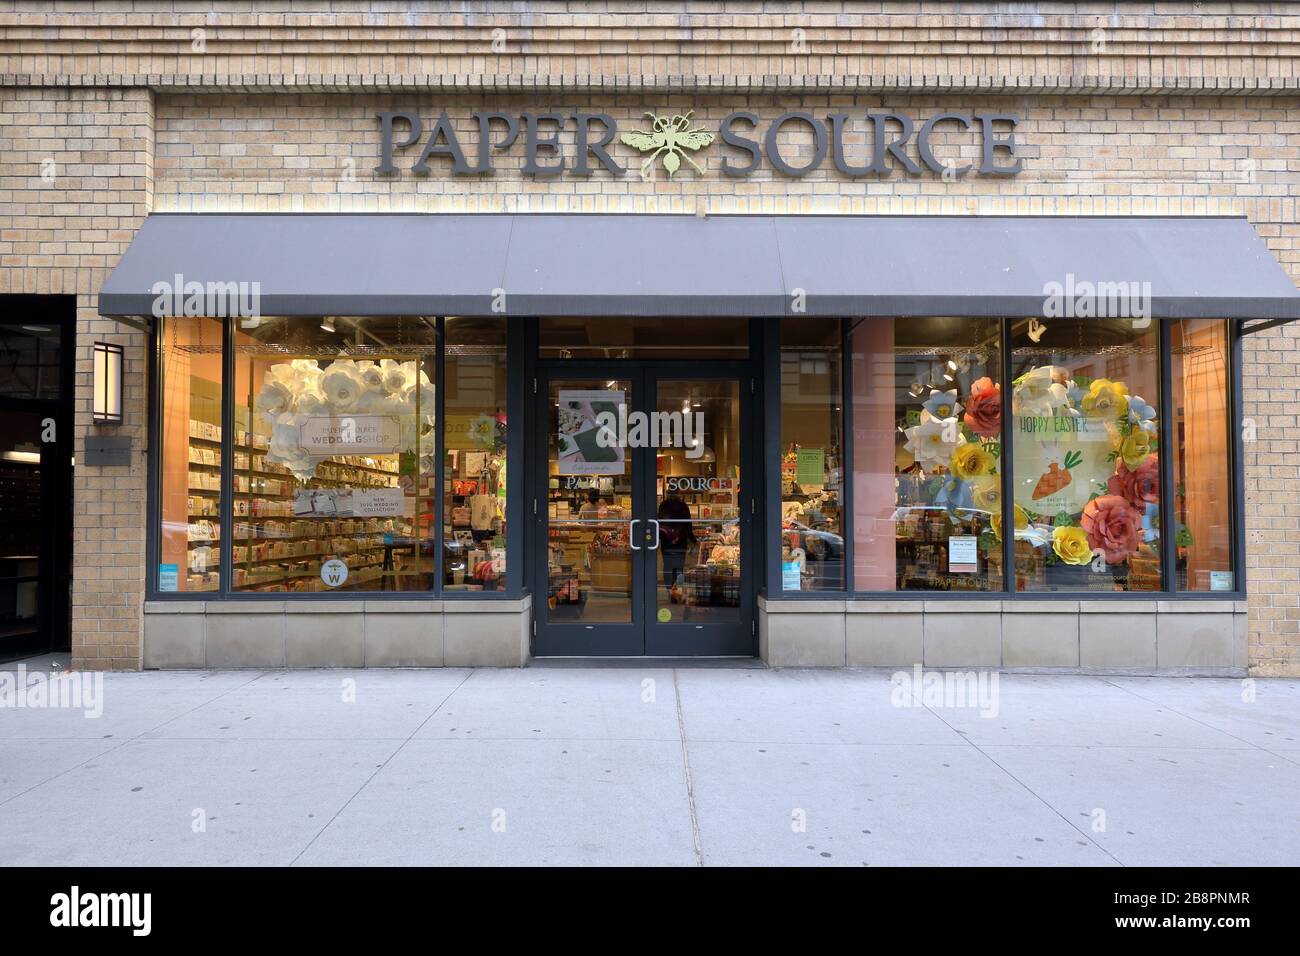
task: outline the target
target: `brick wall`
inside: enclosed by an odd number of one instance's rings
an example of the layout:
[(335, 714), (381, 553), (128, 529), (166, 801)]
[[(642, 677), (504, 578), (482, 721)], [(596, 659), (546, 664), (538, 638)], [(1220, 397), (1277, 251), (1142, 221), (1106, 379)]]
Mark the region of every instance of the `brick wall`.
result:
[(90, 408), (93, 342), (100, 339), (125, 345), (125, 423), (113, 433), (131, 436), (135, 460), (130, 468), (75, 468), (72, 618), (72, 645), (74, 666), (101, 669), (131, 669), (140, 667), (145, 544), (146, 362), (145, 337), (97, 315), (97, 290), (130, 241), (149, 208), (152, 178), (153, 118), (151, 93), (143, 89), (0, 89), (0, 147), (5, 160), (0, 179), (0, 293), (77, 294), (74, 441), (77, 460), (84, 463), (84, 438), (93, 431)]
[(1113, 88), (1135, 93), (1198, 90), (1296, 92), (1300, 17), (1294, 5), (1287, 2), (1123, 4), (1108, 2), (966, 3), (827, 0), (799, 5), (699, 0), (683, 2), (531, 0), (430, 0), (417, 4), (356, 0), (244, 0), (197, 5), (187, 0), (64, 0), (56, 4), (0, 0), (0, 81), (34, 85), (114, 83), (171, 90), (218, 85), (246, 90), (382, 87), (400, 88), (731, 89), (800, 90), (988, 89), (994, 88), (1084, 91)]

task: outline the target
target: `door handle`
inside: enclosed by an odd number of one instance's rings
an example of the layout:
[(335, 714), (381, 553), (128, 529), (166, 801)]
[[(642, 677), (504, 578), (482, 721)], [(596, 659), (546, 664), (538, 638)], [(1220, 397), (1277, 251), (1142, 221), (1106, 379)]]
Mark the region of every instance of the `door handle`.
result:
[(653, 536), (653, 546), (646, 549), (655, 552), (659, 549), (660, 539), (659, 531), (660, 533), (660, 522), (656, 519), (646, 519), (648, 523), (654, 525)]
[(630, 550), (635, 551), (641, 550), (641, 548), (636, 545), (636, 527), (641, 519), (634, 519), (629, 520), (629, 542)]

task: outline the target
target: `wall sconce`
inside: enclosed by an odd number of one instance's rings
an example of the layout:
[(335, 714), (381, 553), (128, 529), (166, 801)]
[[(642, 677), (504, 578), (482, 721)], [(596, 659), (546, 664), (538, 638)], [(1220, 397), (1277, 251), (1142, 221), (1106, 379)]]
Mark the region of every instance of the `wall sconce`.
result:
[(109, 343), (95, 342), (94, 347), (93, 400), (92, 422), (96, 424), (107, 425), (117, 425), (123, 422), (122, 396), (123, 382), (123, 346)]

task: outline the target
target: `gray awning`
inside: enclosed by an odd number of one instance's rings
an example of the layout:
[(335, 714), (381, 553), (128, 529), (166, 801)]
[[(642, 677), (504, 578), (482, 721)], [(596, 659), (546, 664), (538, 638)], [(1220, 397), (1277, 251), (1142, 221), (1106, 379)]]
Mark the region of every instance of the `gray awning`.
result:
[(801, 302), (808, 315), (922, 315), (1001, 316), (1041, 315), (1048, 283), (1150, 283), (1152, 315), (1162, 318), (1218, 317), (1275, 319), (1300, 317), (1300, 293), (1245, 218), (726, 216), (494, 214), (158, 214), (149, 217), (99, 294), (100, 313), (109, 316), (152, 315), (157, 283), (257, 283), (263, 315), (385, 314), (632, 315), (787, 315)]

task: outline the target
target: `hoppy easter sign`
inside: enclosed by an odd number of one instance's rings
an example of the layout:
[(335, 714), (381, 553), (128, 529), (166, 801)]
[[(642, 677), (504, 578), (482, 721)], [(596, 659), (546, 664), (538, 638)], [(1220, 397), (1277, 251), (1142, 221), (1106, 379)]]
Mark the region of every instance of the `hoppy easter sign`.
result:
[(1115, 469), (1110, 457), (1113, 445), (1106, 421), (1062, 413), (1058, 415), (1016, 415), (1012, 421), (1015, 432), (1013, 463), (1015, 480), (1020, 489), (1014, 499), (1029, 510), (1041, 515), (1051, 516), (1063, 512), (1073, 515), (1080, 513), (1092, 494), (1105, 493), (1107, 480)]

